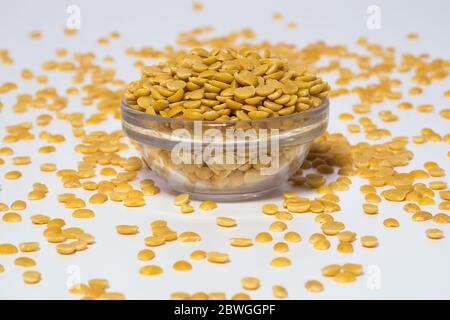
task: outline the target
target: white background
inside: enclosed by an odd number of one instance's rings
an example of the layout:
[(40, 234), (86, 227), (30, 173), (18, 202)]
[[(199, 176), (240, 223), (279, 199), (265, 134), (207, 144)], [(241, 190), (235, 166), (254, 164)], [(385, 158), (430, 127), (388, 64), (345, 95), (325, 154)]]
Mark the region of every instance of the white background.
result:
[[(14, 256), (0, 256), (0, 263), (7, 269), (0, 276), (0, 299), (63, 299), (77, 298), (67, 293), (66, 283), (77, 269), (83, 282), (95, 277), (110, 279), (112, 291), (123, 292), (129, 299), (166, 299), (173, 291), (204, 292), (224, 291), (230, 297), (241, 290), (240, 279), (245, 276), (260, 277), (262, 285), (260, 289), (249, 294), (255, 299), (272, 298), (271, 286), (275, 284), (284, 285), (293, 299), (317, 299), (450, 298), (450, 229), (445, 225), (439, 225), (448, 235), (443, 240), (433, 241), (426, 238), (425, 229), (433, 226), (433, 222), (415, 223), (402, 209), (402, 204), (380, 204), (380, 215), (368, 216), (362, 213), (363, 196), (358, 190), (363, 181), (355, 178), (350, 192), (340, 192), (342, 210), (335, 217), (359, 235), (372, 234), (378, 236), (381, 245), (375, 249), (364, 249), (355, 241), (355, 251), (352, 255), (337, 254), (335, 238), (329, 251), (322, 252), (312, 249), (306, 238), (320, 230), (312, 215), (297, 216), (288, 223), (290, 229), (301, 233), (303, 242), (290, 245), (291, 268), (269, 268), (269, 261), (276, 256), (270, 244), (256, 244), (250, 248), (233, 248), (228, 245), (228, 239), (233, 236), (252, 237), (258, 232), (266, 230), (273, 219), (260, 213), (261, 204), (270, 200), (281, 205), (281, 192), (270, 199), (241, 203), (221, 203), (215, 211), (181, 215), (172, 204), (173, 196), (164, 191), (155, 197), (147, 198), (147, 206), (130, 210), (117, 203), (90, 207), (96, 211), (96, 218), (83, 221), (72, 219), (70, 212), (56, 201), (57, 195), (65, 191), (54, 174), (40, 173), (39, 163), (56, 162), (59, 168), (75, 168), (81, 156), (73, 152), (73, 140), (67, 123), (54, 121), (49, 129), (33, 128), (35, 135), (42, 130), (65, 134), (69, 141), (57, 146), (57, 152), (49, 155), (38, 154), (37, 149), (46, 142), (39, 140), (12, 144), (16, 154), (33, 156), (33, 164), (20, 169), (24, 175), (19, 181), (3, 180), (3, 174), (13, 168), (9, 159), (0, 168), (0, 201), (8, 204), (17, 199), (25, 199), (33, 182), (43, 181), (51, 188), (46, 200), (30, 202), (22, 214), (24, 222), (16, 224), (0, 223), (0, 243), (41, 242), (41, 251), (27, 255), (36, 260), (44, 279), (36, 286), (25, 285), (21, 278), (22, 269), (13, 265)], [(119, 78), (130, 81), (138, 77), (138, 70), (132, 67), (133, 61), (123, 53), (125, 48), (149, 45), (159, 49), (168, 44), (174, 44), (178, 32), (200, 26), (213, 25), (219, 34), (248, 27), (255, 30), (259, 40), (286, 41), (301, 46), (320, 39), (332, 44), (346, 44), (353, 49), (358, 36), (367, 36), (370, 41), (397, 48), (399, 52), (428, 53), (432, 57), (449, 58), (449, 23), (450, 1), (242, 1), (203, 1), (205, 8), (201, 13), (192, 10), (190, 1), (2, 1), (0, 5), (0, 48), (8, 48), (16, 64), (10, 66), (0, 65), (0, 83), (13, 80), (19, 84), (19, 90), (0, 96), (5, 106), (0, 115), (0, 136), (5, 135), (5, 126), (24, 121), (32, 121), (42, 111), (32, 110), (24, 114), (15, 114), (10, 110), (17, 93), (33, 93), (38, 87), (34, 81), (20, 80), (20, 70), (25, 67), (41, 74), (40, 63), (53, 57), (55, 48), (64, 47), (71, 53), (93, 51), (101, 58), (108, 54), (114, 56)], [(429, 114), (397, 110), (393, 101), (374, 107), (372, 118), (382, 127), (390, 129), (393, 135), (418, 135), (422, 127), (430, 127), (442, 135), (448, 132), (448, 121), (438, 115), (439, 110), (450, 107), (442, 94), (450, 88), (448, 79), (425, 88), (424, 95), (404, 98), (416, 104), (433, 103), (438, 111)], [(40, 213), (65, 218), (69, 226), (80, 226), (96, 236), (97, 243), (84, 252), (71, 256), (61, 256), (41, 237), (42, 227), (32, 225), (27, 217)], [(136, 253), (144, 247), (142, 239), (150, 233), (149, 222), (165, 218), (176, 231), (195, 231), (202, 235), (202, 242), (197, 244), (172, 243), (154, 249), (157, 257), (149, 263), (164, 267), (164, 275), (148, 278), (139, 277), (138, 270), (143, 264), (136, 259)], [(355, 284), (343, 285), (321, 277), (320, 269), (328, 263), (358, 262), (364, 265), (366, 272)], [(434, 160), (449, 172), (448, 145), (442, 142), (408, 146), (416, 155), (405, 171), (420, 168), (426, 160)], [(205, 261), (193, 262), (193, 271), (181, 273), (173, 271), (171, 267), (176, 260), (187, 259), (194, 249), (223, 251), (231, 254), (231, 262), (225, 265), (214, 265)], [(346, 124), (336, 119), (339, 113), (351, 110), (351, 105), (357, 101), (354, 95), (332, 100), (329, 132), (346, 132)], [(73, 3), (81, 8), (81, 30), (76, 37), (65, 37), (61, 31), (67, 20), (66, 8)], [(366, 8), (374, 4), (381, 8), (381, 30), (368, 30)], [(138, 235), (126, 237), (115, 233), (116, 224), (138, 224), (141, 230)], [(215, 218), (223, 215), (236, 218), (239, 226), (229, 230), (219, 229), (215, 224)], [(392, 124), (380, 123), (376, 111), (390, 109), (400, 116), (400, 121)], [(71, 84), (68, 76), (52, 73), (49, 81), (62, 93)], [(304, 288), (304, 282), (311, 279), (321, 280), (326, 288), (322, 294), (310, 294)], [(112, 31), (119, 31), (123, 37), (103, 47), (97, 45), (96, 40)], [(70, 98), (69, 110), (90, 113), (94, 110), (80, 104), (80, 97)], [(401, 227), (395, 230), (383, 228), (382, 220), (393, 216), (400, 221)], [(114, 130), (120, 127), (119, 121), (109, 121), (106, 125), (96, 126), (91, 130)], [(27, 35), (30, 30), (43, 31), (43, 40), (31, 41)], [(409, 32), (419, 32), (420, 40), (412, 41), (405, 38)], [(284, 19), (278, 22), (271, 20), (273, 12), (282, 12)], [(412, 86), (407, 77), (402, 77), (405, 92)], [(76, 189), (75, 193), (87, 200), (90, 193)], [(364, 140), (363, 134), (351, 135), (351, 142)], [(286, 22), (298, 23), (298, 29), (286, 29)], [(302, 191), (305, 196), (314, 197), (312, 192)], [(275, 235), (274, 240), (281, 240), (281, 235)], [(428, 208), (435, 214), (438, 208)], [(135, 154), (134, 149), (126, 154)]]

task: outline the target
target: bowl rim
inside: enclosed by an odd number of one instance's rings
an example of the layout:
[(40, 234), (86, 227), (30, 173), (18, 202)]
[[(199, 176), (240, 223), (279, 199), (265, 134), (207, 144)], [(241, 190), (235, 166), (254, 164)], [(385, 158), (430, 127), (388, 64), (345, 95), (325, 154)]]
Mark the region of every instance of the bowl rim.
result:
[(296, 112), (292, 114), (273, 118), (269, 118), (250, 120), (233, 120), (223, 121), (201, 120), (197, 120), (173, 118), (169, 118), (155, 115), (151, 115), (141, 111), (136, 110), (131, 108), (126, 102), (124, 97), (121, 101), (121, 113), (127, 113), (139, 118), (143, 120), (165, 123), (188, 124), (192, 124), (196, 122), (201, 123), (205, 125), (218, 126), (227, 126), (234, 125), (238, 123), (261, 123), (286, 120), (297, 120), (302, 119), (308, 117), (313, 117), (324, 112), (328, 111), (330, 103), (328, 97), (327, 97), (322, 100), (320, 105), (309, 110), (300, 112)]

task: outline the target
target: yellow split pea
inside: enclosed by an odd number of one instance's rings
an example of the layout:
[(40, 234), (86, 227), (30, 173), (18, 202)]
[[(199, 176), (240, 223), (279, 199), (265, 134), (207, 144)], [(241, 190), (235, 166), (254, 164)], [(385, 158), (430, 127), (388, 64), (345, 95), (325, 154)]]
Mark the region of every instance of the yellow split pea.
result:
[(361, 238), (361, 242), (364, 247), (369, 248), (373, 248), (378, 246), (378, 240), (375, 236), (371, 236), (369, 235), (367, 236), (362, 236)]
[(202, 260), (206, 258), (207, 256), (206, 252), (201, 250), (195, 250), (197, 251), (193, 251), (190, 255), (190, 258), (193, 260)]
[(41, 281), (41, 273), (37, 271), (27, 271), (23, 273), (23, 279), (25, 283), (30, 284), (35, 284)]
[(155, 255), (153, 251), (149, 249), (144, 249), (140, 251), (139, 251), (137, 256), (139, 260), (146, 261), (152, 260), (153, 259)]
[(207, 253), (207, 259), (209, 262), (216, 263), (225, 263), (229, 262), (229, 255), (225, 253), (217, 252), (213, 251)]
[(9, 213), (5, 213), (2, 217), (2, 219), (4, 222), (11, 223), (17, 223), (22, 221), (22, 219), (21, 215), (15, 212), (7, 212)]
[(192, 270), (192, 266), (189, 262), (184, 260), (180, 260), (180, 261), (175, 262), (173, 266), (173, 269), (177, 271), (187, 271)]
[(138, 233), (139, 227), (135, 225), (117, 225), (116, 228), (117, 233), (124, 235), (133, 235)]
[(288, 295), (287, 290), (282, 286), (278, 285), (274, 285), (272, 288), (272, 290), (274, 297), (281, 299), (285, 299)]
[(248, 238), (231, 238), (230, 241), (230, 245), (236, 247), (248, 247), (253, 245), (252, 239)]
[(323, 285), (320, 281), (314, 280), (310, 280), (305, 283), (305, 287), (309, 292), (316, 293), (322, 292), (324, 289)]
[(227, 228), (231, 227), (235, 227), (236, 225), (236, 220), (232, 218), (224, 217), (217, 217), (216, 220), (217, 225), (223, 227), (227, 227)]
[(18, 251), (17, 247), (15, 245), (7, 243), (3, 243), (5, 244), (0, 244), (0, 255), (5, 255), (16, 254)]
[(217, 208), (217, 203), (213, 201), (204, 201), (200, 203), (199, 208), (204, 211), (207, 211), (212, 210)]
[(163, 269), (161, 267), (154, 265), (149, 265), (142, 267), (139, 271), (140, 274), (146, 276), (151, 276), (158, 275), (162, 273), (163, 273)]
[(19, 248), (21, 252), (33, 252), (39, 250), (39, 243), (35, 242), (24, 242), (19, 244)]
[(292, 263), (290, 259), (286, 257), (279, 257), (272, 259), (272, 260), (270, 264), (273, 267), (287, 267), (291, 265)]
[(271, 242), (273, 239), (270, 233), (266, 232), (261, 232), (256, 235), (255, 240), (256, 242), (263, 243)]
[(27, 257), (19, 257), (14, 260), (14, 264), (17, 266), (26, 267), (32, 267), (36, 266), (36, 262), (31, 258)]
[(241, 282), (243, 289), (248, 290), (255, 290), (259, 288), (260, 286), (260, 281), (258, 278), (252, 277), (246, 277), (241, 279)]
[(429, 228), (431, 229), (427, 229), (426, 232), (427, 237), (431, 239), (441, 239), (445, 236), (444, 235), (443, 231), (437, 228)]
[(194, 232), (183, 232), (178, 236), (178, 240), (181, 242), (196, 242), (201, 241), (201, 239), (200, 235)]

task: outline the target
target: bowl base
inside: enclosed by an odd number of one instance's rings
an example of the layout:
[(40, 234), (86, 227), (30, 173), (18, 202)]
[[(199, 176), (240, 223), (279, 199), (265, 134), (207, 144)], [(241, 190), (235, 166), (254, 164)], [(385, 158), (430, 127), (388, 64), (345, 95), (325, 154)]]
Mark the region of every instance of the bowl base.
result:
[(247, 201), (257, 199), (268, 195), (274, 192), (279, 189), (279, 186), (275, 186), (275, 187), (268, 189), (260, 191), (247, 193), (243, 193), (221, 194), (204, 193), (192, 192), (188, 192), (193, 200), (212, 200), (218, 202), (226, 202)]

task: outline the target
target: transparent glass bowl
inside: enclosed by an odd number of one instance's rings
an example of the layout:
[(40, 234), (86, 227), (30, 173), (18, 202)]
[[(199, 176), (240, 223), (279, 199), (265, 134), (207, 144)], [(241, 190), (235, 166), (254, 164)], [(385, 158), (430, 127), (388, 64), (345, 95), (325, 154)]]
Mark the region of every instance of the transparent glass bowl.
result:
[(132, 108), (122, 101), (121, 108), (123, 129), (129, 138), (139, 143), (144, 161), (154, 173), (165, 181), (168, 186), (178, 193), (189, 193), (193, 198), (226, 201), (243, 200), (262, 196), (275, 190), (288, 180), (290, 176), (299, 169), (305, 158), (314, 139), (325, 131), (328, 123), (329, 101), (325, 98), (320, 106), (310, 110), (281, 117), (256, 120), (220, 121), (202, 121), (168, 118), (146, 114)]

